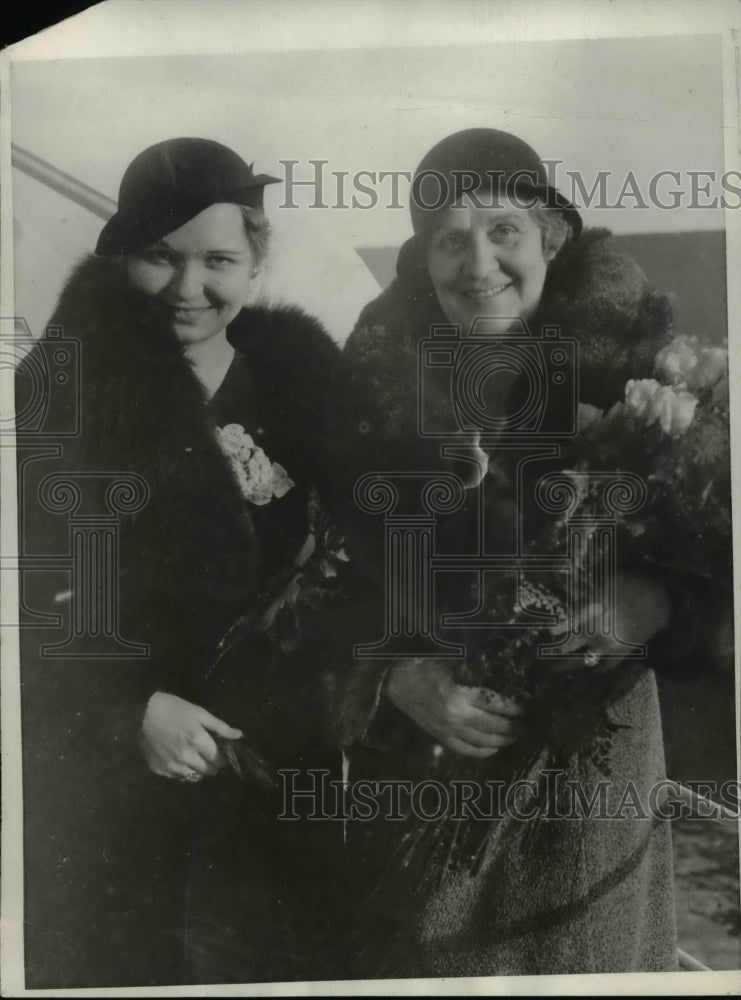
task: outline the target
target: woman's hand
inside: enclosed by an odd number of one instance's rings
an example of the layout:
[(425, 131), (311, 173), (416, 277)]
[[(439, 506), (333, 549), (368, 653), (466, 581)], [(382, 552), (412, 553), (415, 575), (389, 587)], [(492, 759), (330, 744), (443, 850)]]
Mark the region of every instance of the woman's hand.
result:
[(172, 694), (159, 691), (153, 694), (146, 707), (140, 738), (140, 745), (147, 764), (154, 773), (164, 777), (185, 780), (193, 771), (200, 776), (212, 776), (227, 764), (211, 733), (230, 740), (241, 738), (242, 733), (200, 707)]
[(386, 683), (385, 692), (390, 701), (429, 734), (455, 752), (472, 757), (488, 757), (515, 741), (517, 730), (516, 719), (523, 711), (517, 704), (490, 691), (458, 685), (453, 680), (453, 665), (449, 662), (426, 659), (411, 659), (398, 662), (390, 671)]
[[(638, 573), (620, 572), (616, 576), (614, 613), (612, 617), (614, 624), (613, 635), (603, 635), (599, 633), (586, 637), (583, 631), (570, 637), (562, 651), (568, 654), (586, 647), (599, 658), (598, 669), (608, 669), (618, 664), (626, 652), (625, 648), (617, 639), (631, 643), (644, 644), (668, 625), (671, 612), (670, 604), (666, 589), (659, 580)], [(580, 617), (582, 628), (588, 621), (599, 622), (602, 608), (591, 605), (582, 610)], [(574, 669), (574, 660), (568, 660), (554, 669)]]

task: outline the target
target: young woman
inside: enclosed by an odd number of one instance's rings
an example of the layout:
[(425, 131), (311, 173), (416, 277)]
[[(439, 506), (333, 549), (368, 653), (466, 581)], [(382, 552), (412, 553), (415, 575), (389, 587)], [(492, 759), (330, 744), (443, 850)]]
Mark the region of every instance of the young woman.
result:
[[(382, 640), (392, 577), (384, 578), (385, 528), (381, 502), (358, 502), (357, 482), (369, 472), (392, 481), (396, 505), (385, 512), (389, 522), (429, 518), (407, 473), (434, 474), (469, 469), (466, 498), (437, 516), (436, 554), (497, 553), (514, 553), (518, 531), (512, 470), (520, 453), (492, 443), (492, 430), (523, 409), (515, 362), (456, 383), (466, 343), (500, 345), (529, 327), (533, 339), (546, 327), (578, 345), (572, 372), (580, 404), (604, 409), (621, 400), (626, 379), (651, 376), (654, 354), (669, 337), (671, 319), (666, 299), (652, 291), (640, 269), (619, 251), (606, 231), (585, 231), (575, 208), (549, 185), (545, 168), (535, 151), (515, 136), (489, 129), (470, 129), (447, 137), (426, 154), (411, 184), (413, 236), (400, 251), (395, 282), (364, 310), (342, 353), (330, 399), (336, 509), (348, 533), (348, 552), (367, 574), (366, 614), (357, 631), (365, 643)], [(464, 809), (455, 835), (435, 842), (434, 825), (416, 822), (408, 797), (404, 816), (349, 824), (348, 845), (359, 901), (346, 955), (354, 975), (410, 976), (585, 973), (673, 969), (676, 961), (669, 824), (633, 817), (544, 822), (534, 837), (534, 824), (510, 815), (485, 822)], [(457, 779), (482, 792), (509, 748), (515, 753), (528, 719), (528, 703), (460, 682), (460, 661), (430, 654), (362, 660), (333, 674), (337, 739), (349, 757), (349, 781)], [(662, 734), (654, 674), (645, 664), (608, 706), (614, 729), (606, 760), (597, 761), (588, 740), (563, 757), (564, 777), (577, 783), (588, 799), (608, 772), (613, 796), (631, 785), (643, 796), (664, 777)], [(667, 626), (671, 606), (663, 582), (625, 566), (617, 583), (617, 632), (625, 640), (644, 644)], [(460, 405), (478, 405), (494, 463), (483, 481), (485, 520), (477, 519), (475, 440), (465, 449), (450, 448)], [(472, 573), (436, 574), (437, 603), (433, 613), (442, 641), (461, 641), (461, 632), (439, 626), (443, 612), (473, 613), (480, 597)], [(542, 386), (554, 402), (540, 426), (547, 439), (563, 427), (556, 381)], [(537, 782), (550, 761), (545, 750), (523, 777)], [(475, 827), (489, 832), (476, 840), (475, 860), (460, 847)], [(468, 632), (469, 655), (486, 642), (481, 630)], [(409, 590), (396, 591), (396, 615), (409, 601)], [(608, 638), (591, 655), (615, 653)], [(422, 807), (433, 814), (439, 804), (433, 795)], [(400, 625), (395, 633), (398, 650), (404, 637)]]
[[(63, 546), (67, 525), (35, 489), (58, 472), (84, 494), (87, 515), (117, 518), (117, 566), (110, 579), (83, 574), (51, 596), (49, 607), (75, 616), (91, 594), (118, 615), (114, 657), (101, 656), (100, 633), (79, 636), (73, 659), (39, 652), (47, 634), (27, 632), (23, 658), (26, 819), (27, 983), (34, 986), (82, 986), (306, 978), (308, 957), (320, 963), (316, 938), (322, 927), (319, 893), (311, 898), (311, 941), (302, 936), (300, 895), (307, 880), (294, 877), (300, 859), (311, 859), (310, 846), (287, 841), (276, 796), (240, 782), (227, 765), (224, 748), (255, 737), (275, 765), (314, 752), (300, 691), (310, 682), (310, 664), (276, 678), (273, 661), (256, 638), (243, 641), (226, 667), (213, 668), (221, 640), (239, 614), (263, 610), (271, 579), (289, 570), (311, 533), (311, 493), (317, 479), (317, 416), (337, 349), (318, 323), (296, 309), (250, 305), (259, 271), (266, 265), (270, 229), (262, 208), (264, 187), (276, 179), (254, 172), (234, 151), (209, 139), (179, 138), (153, 145), (134, 159), (122, 179), (117, 212), (100, 234), (95, 254), (79, 264), (66, 285), (50, 325), (79, 346), (79, 435), (60, 439), (57, 457), (40, 457), (24, 490), (25, 530), (34, 550), (54, 553), (54, 539)], [(119, 477), (131, 484), (128, 505), (110, 508), (110, 486)], [(21, 408), (25, 365), (18, 376)]]

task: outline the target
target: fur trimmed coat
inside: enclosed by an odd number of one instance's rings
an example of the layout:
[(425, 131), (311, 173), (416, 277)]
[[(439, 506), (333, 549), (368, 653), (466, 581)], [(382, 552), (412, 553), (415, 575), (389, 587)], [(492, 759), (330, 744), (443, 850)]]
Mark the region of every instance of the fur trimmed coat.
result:
[[(299, 667), (286, 668), (288, 680), (267, 675), (259, 650), (243, 649), (236, 697), (227, 702), (205, 675), (218, 643), (236, 617), (257, 601), (268, 578), (294, 558), (308, 531), (307, 497), (317, 478), (321, 403), (338, 349), (316, 321), (295, 308), (244, 308), (227, 330), (236, 356), (220, 389), (209, 402), (177, 340), (110, 260), (88, 257), (72, 274), (49, 326), (78, 348), (77, 384), (59, 392), (40, 436), (18, 437), (24, 555), (43, 559), (68, 555), (70, 521), (39, 500), (38, 488), (46, 476), (61, 473), (82, 491), (85, 514), (110, 515), (105, 494), (112, 475), (133, 473), (146, 484), (146, 502), (116, 518), (118, 564), (112, 580), (119, 639), (149, 647), (148, 656), (101, 657), (100, 635), (81, 636), (71, 660), (40, 649), (66, 638), (84, 581), (57, 571), (29, 575), (25, 603), (36, 612), (62, 612), (61, 629), (28, 628), (22, 632), (24, 771), (26, 812), (27, 984), (33, 988), (176, 983), (182, 981), (186, 860), (189, 840), (193, 873), (193, 834), (205, 813), (219, 805), (242, 819), (265, 813), (265, 802), (249, 795), (234, 774), (224, 774), (193, 787), (155, 777), (148, 771), (136, 743), (147, 700), (155, 690), (165, 690), (206, 707), (260, 742), (260, 733), (273, 735), (264, 752), (278, 745), (292, 762), (311, 751), (310, 707), (289, 686)], [(216, 426), (240, 422), (270, 458), (286, 469), (294, 484), (285, 496), (259, 508), (247, 503), (216, 437)], [(254, 917), (265, 929), (252, 943), (253, 954), (235, 959), (237, 979), (275, 977), (260, 949), (270, 936), (271, 900), (282, 893), (264, 877), (270, 865), (263, 856), (252, 861), (252, 871), (262, 871)], [(25, 410), (34, 355), (18, 368), (17, 412)], [(79, 434), (66, 438), (57, 431), (79, 417)], [(257, 827), (243, 850), (260, 850)], [(301, 662), (303, 690), (309, 687), (309, 669)], [(250, 885), (242, 882), (243, 901), (250, 898)], [(51, 345), (36, 345), (36, 358)], [(226, 924), (233, 915), (223, 904)]]
[[(501, 819), (476, 872), (452, 870), (436, 851), (406, 853), (413, 827), (386, 819), (348, 823), (348, 863), (355, 877), (357, 907), (346, 941), (347, 975), (395, 977), (585, 973), (672, 970), (676, 964), (670, 824), (626, 811), (622, 818), (545, 823), (534, 837), (533, 824)], [(354, 626), (356, 641), (380, 640), (384, 626), (383, 569), (384, 517), (359, 511), (352, 488), (361, 475), (374, 471), (459, 471), (453, 459), (441, 460), (438, 442), (418, 434), (419, 344), (434, 324), (446, 324), (414, 239), (400, 253), (395, 282), (364, 310), (343, 351), (330, 394), (328, 424), (332, 429), (335, 513), (347, 531), (350, 557), (366, 574), (367, 600)], [(586, 231), (550, 265), (539, 309), (530, 326), (560, 326), (561, 336), (576, 338), (579, 349), (580, 401), (603, 409), (622, 399), (626, 379), (651, 376), (655, 352), (671, 338), (671, 315), (666, 298), (652, 290), (640, 268), (616, 248), (607, 231)], [(485, 782), (487, 768), (460, 756), (449, 771), (450, 753), (434, 754), (432, 739), (383, 699), (383, 684), (390, 661), (367, 659), (332, 673), (328, 681), (335, 738), (349, 757), (349, 782), (459, 778)], [(610, 810), (614, 813), (624, 789), (633, 786), (644, 805), (650, 788), (665, 777), (661, 723), (654, 674), (645, 668), (631, 688), (608, 709), (616, 728), (610, 752)], [(470, 504), (436, 520), (437, 543), (451, 552), (462, 551), (470, 532)], [(423, 372), (426, 411), (442, 421), (451, 419), (450, 380)], [(563, 779), (577, 781), (589, 797), (605, 774), (592, 759), (578, 751), (568, 762)], [(511, 503), (487, 476), (484, 481), (487, 516), (505, 530), (512, 517)], [(441, 600), (455, 599), (464, 583), (452, 581)], [(526, 777), (535, 779), (547, 763), (545, 754)], [(506, 392), (516, 387), (504, 385), (499, 402), (504, 412)], [(442, 638), (456, 638), (442, 627)]]

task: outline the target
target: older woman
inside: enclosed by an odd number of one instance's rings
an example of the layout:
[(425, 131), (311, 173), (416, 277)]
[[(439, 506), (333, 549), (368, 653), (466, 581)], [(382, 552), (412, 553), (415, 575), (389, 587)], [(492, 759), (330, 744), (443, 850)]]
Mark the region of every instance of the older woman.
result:
[[(136, 483), (130, 513), (120, 513), (114, 576), (95, 585), (107, 589), (99, 605), (117, 609), (117, 630), (106, 660), (99, 633), (78, 636), (75, 656), (56, 660), (54, 650), (39, 659), (40, 633), (29, 632), (23, 656), (27, 823), (27, 983), (36, 986), (84, 986), (307, 977), (304, 959), (317, 949), (291, 923), (300, 911), (296, 844), (288, 849), (274, 820), (281, 804), (227, 772), (224, 749), (247, 733), (274, 762), (295, 761), (308, 710), (299, 695), (310, 671), (273, 683), (270, 658), (256, 639), (243, 641), (227, 666), (212, 670), (220, 641), (239, 614), (263, 606), (270, 579), (288, 570), (310, 534), (310, 494), (316, 478), (316, 415), (337, 349), (317, 322), (295, 309), (249, 305), (268, 250), (269, 226), (263, 211), (263, 189), (276, 179), (253, 171), (233, 150), (209, 139), (181, 138), (158, 143), (138, 155), (123, 175), (117, 212), (100, 234), (95, 255), (81, 262), (68, 281), (50, 325), (80, 347), (80, 433), (60, 440), (60, 456), (35, 462), (36, 483), (60, 471), (84, 491), (87, 514), (109, 516), (107, 485), (119, 475)], [(26, 535), (48, 551), (63, 524), (29, 486), (25, 490)], [(90, 597), (85, 575), (72, 581), (72, 613)], [(71, 598), (60, 586), (55, 611)]]
[[(349, 758), (349, 781), (458, 779), (476, 787), (505, 773), (494, 766), (516, 750), (528, 722), (528, 703), (462, 683), (454, 645), (462, 634), (440, 624), (443, 612), (474, 615), (479, 597), (474, 576), (465, 570), (437, 574), (436, 635), (427, 630), (428, 653), (386, 615), (408, 616), (412, 590), (397, 586), (411, 562), (384, 576), (384, 557), (392, 560), (382, 516), (355, 485), (366, 472), (392, 481), (397, 505), (386, 514), (398, 531), (430, 516), (419, 504), (417, 479), (455, 471), (468, 488), (463, 501), (436, 518), (436, 552), (453, 555), (515, 552), (514, 459), (521, 457), (490, 431), (522, 411), (522, 369), (502, 364), (461, 399), (451, 374), (467, 336), (494, 349), (528, 325), (533, 335), (547, 327), (578, 344), (578, 403), (602, 409), (621, 399), (626, 378), (650, 376), (654, 353), (668, 338), (671, 322), (666, 300), (652, 291), (640, 269), (617, 249), (606, 231), (584, 231), (576, 209), (549, 185), (544, 165), (534, 150), (515, 136), (489, 129), (471, 129), (442, 139), (422, 160), (412, 183), (413, 238), (401, 249), (394, 283), (364, 310), (342, 354), (330, 400), (337, 510), (348, 532), (350, 556), (366, 571), (366, 612), (355, 620), (361, 660), (332, 674), (336, 736)], [(392, 819), (381, 805), (381, 820), (349, 823), (348, 842), (359, 902), (347, 949), (348, 967), (357, 975), (403, 976), (568, 973), (673, 969), (676, 961), (669, 825), (628, 812), (618, 819), (572, 818), (535, 825), (508, 814), (488, 821), (463, 808), (455, 835), (416, 821), (408, 797)], [(661, 723), (653, 673), (644, 665), (625, 673), (609, 704), (612, 740), (600, 759), (587, 739), (572, 739), (560, 762), (588, 799), (608, 773), (613, 797), (631, 786), (643, 797), (664, 775)], [(663, 584), (627, 566), (618, 579), (616, 615), (621, 638), (643, 644), (667, 626), (670, 605)], [(460, 447), (453, 436), (460, 404), (479, 405), (492, 469), (478, 488), (480, 462), (470, 415)], [(563, 399), (546, 384), (553, 397), (538, 428), (548, 441), (564, 427)], [(524, 776), (537, 782), (549, 768), (545, 749)], [(473, 858), (461, 845), (474, 827), (481, 831)], [(480, 629), (467, 633), (469, 657), (485, 642)], [(592, 655), (616, 654), (612, 639), (604, 638)]]

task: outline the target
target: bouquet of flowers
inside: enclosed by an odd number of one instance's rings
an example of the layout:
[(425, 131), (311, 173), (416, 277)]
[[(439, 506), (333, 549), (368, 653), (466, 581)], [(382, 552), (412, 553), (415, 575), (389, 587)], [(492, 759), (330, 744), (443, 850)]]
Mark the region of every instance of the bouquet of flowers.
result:
[[(626, 689), (640, 672), (645, 658), (640, 650), (624, 649), (604, 658), (585, 641), (579, 652), (560, 656), (556, 622), (573, 626), (592, 616), (585, 631), (594, 635), (596, 619), (616, 626), (609, 607), (594, 606), (596, 578), (609, 582), (617, 560), (635, 569), (703, 579), (730, 578), (731, 517), (730, 500), (730, 447), (727, 354), (723, 347), (700, 347), (694, 339), (680, 336), (656, 355), (654, 379), (628, 380), (624, 400), (605, 413), (580, 403), (578, 435), (558, 460), (561, 470), (540, 477), (523, 515), (532, 525), (524, 555), (571, 555), (569, 571), (519, 572), (516, 597), (502, 588), (488, 596), (488, 605), (501, 627), (488, 632), (485, 643), (472, 641), (474, 650), (461, 670), (460, 682), (527, 699), (547, 710), (538, 725), (557, 757), (568, 757), (577, 749), (610, 736), (603, 707)], [(604, 536), (606, 506), (613, 526), (607, 545), (599, 545)]]
[[(606, 623), (614, 632), (615, 622), (609, 608), (618, 564), (645, 573), (700, 582), (719, 579), (730, 585), (731, 514), (730, 501), (730, 445), (727, 355), (725, 348), (700, 346), (694, 338), (678, 337), (655, 357), (655, 378), (627, 381), (624, 398), (605, 413), (584, 403), (579, 406), (579, 432), (558, 458), (554, 469), (539, 476), (518, 514), (529, 527), (522, 555), (544, 557), (536, 568), (518, 570), (512, 587), (498, 583), (484, 599), (493, 627), (466, 631), (467, 656), (456, 674), (458, 683), (482, 689), (482, 697), (509, 696), (527, 703), (526, 729), (513, 745), (477, 765), (437, 749), (433, 775), (440, 780), (472, 775), (515, 781), (526, 776), (544, 753), (547, 767), (562, 768), (573, 755), (581, 752), (605, 776), (609, 775), (610, 743), (617, 728), (606, 709), (633, 686), (647, 667), (644, 648), (617, 643), (607, 655), (587, 639)], [(413, 823), (402, 841), (400, 866), (424, 873), (433, 869), (433, 857), (447, 857), (443, 871), (461, 864), (475, 872), (494, 836), (497, 823), (454, 823), (446, 816), (434, 823)], [(583, 624), (585, 639), (560, 649), (567, 625), (578, 633)], [(601, 596), (595, 591), (595, 580), (614, 581)], [(611, 525), (609, 543), (602, 546), (608, 506)], [(533, 823), (520, 843), (526, 847), (540, 825)], [(604, 596), (608, 606), (594, 600)], [(559, 565), (549, 569), (548, 558)]]

